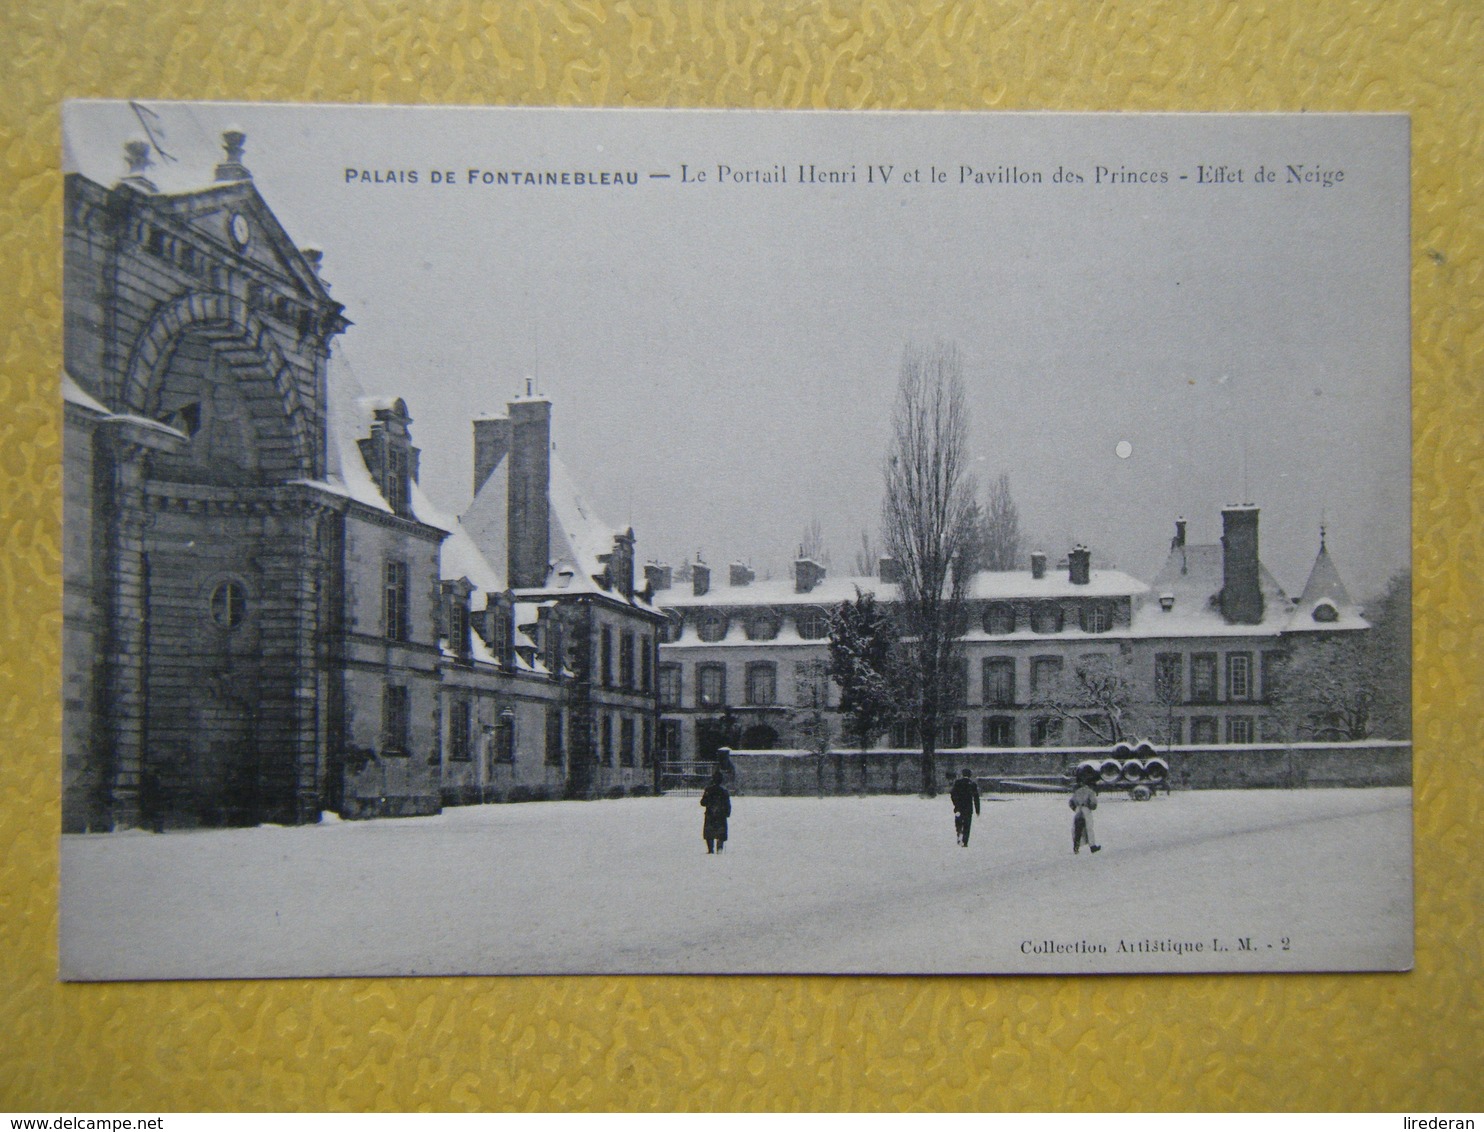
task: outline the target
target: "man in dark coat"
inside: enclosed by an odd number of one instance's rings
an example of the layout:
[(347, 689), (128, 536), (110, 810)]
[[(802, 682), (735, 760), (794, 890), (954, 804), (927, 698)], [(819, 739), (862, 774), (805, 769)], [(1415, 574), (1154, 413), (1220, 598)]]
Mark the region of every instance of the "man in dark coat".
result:
[(965, 848), (968, 844), (973, 817), (980, 812), (980, 791), (975, 781), (971, 778), (969, 769), (964, 768), (950, 788), (950, 798), (954, 811), (954, 822), (958, 844)]
[(722, 851), (728, 835), (728, 820), (731, 810), (729, 795), (723, 784), (723, 773), (718, 770), (713, 773), (710, 783), (701, 796), (700, 803), (705, 811), (703, 823), (703, 837), (707, 845), (707, 853), (718, 853)]

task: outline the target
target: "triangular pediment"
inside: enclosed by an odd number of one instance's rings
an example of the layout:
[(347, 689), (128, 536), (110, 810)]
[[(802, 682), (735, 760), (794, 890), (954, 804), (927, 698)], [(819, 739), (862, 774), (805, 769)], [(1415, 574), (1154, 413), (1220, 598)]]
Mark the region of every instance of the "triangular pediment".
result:
[(332, 302), (317, 273), (266, 204), (251, 181), (233, 181), (194, 191), (153, 197), (150, 202), (163, 214), (208, 238), (229, 256), (241, 257), (287, 284), (304, 298), (314, 302)]

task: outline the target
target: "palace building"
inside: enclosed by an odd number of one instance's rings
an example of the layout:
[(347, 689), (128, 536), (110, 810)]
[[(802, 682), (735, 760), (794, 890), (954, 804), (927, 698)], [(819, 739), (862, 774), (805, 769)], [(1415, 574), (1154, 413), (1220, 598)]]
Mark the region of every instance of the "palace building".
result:
[(439, 513), (420, 490), (409, 408), (400, 397), (366, 397), (333, 342), (351, 325), (320, 275), (321, 253), (297, 246), (262, 198), (243, 160), (245, 136), (230, 131), (212, 183), (187, 191), (162, 193), (148, 178), (148, 146), (126, 146), (129, 174), (108, 187), (76, 171), (66, 176), (64, 231), (64, 829), (315, 822), (326, 809), (349, 817), (431, 813), (444, 804), (637, 788), (651, 782), (655, 728), (654, 645), (662, 617), (634, 585), (634, 533), (606, 528), (592, 516), (550, 454), (550, 403), (532, 395), (511, 402), (508, 417), (474, 422), (479, 480), (471, 508), (459, 519)]
[[(1115, 569), (1093, 568), (1089, 549), (1078, 545), (1053, 569), (1041, 553), (1031, 554), (1029, 571), (978, 572), (968, 590), (969, 620), (954, 690), (955, 704), (939, 737), (939, 750), (1071, 747), (1097, 744), (1097, 734), (1047, 706), (1067, 672), (1095, 658), (1137, 687), (1142, 732), (1170, 745), (1249, 744), (1276, 739), (1275, 684), (1284, 657), (1313, 638), (1367, 629), (1323, 543), (1301, 598), (1290, 599), (1259, 560), (1257, 508), (1233, 505), (1222, 511), (1223, 535), (1217, 543), (1187, 544), (1185, 520), (1178, 521), (1167, 561), (1149, 585)], [(818, 702), (831, 709), (836, 746), (844, 743), (837, 688), (821, 675), (828, 660), (830, 612), (860, 593), (872, 593), (888, 608), (900, 598), (892, 562), (884, 558), (877, 576), (830, 578), (819, 564), (801, 557), (790, 579), (758, 582), (746, 566), (732, 565), (725, 585), (713, 586), (711, 568), (697, 561), (688, 590), (673, 588), (669, 567), (648, 566), (657, 600), (671, 615), (659, 671), (662, 758), (678, 761), (708, 760), (721, 745), (750, 750), (805, 748), (809, 708)], [(912, 748), (918, 737), (900, 725), (879, 744), (886, 749)]]

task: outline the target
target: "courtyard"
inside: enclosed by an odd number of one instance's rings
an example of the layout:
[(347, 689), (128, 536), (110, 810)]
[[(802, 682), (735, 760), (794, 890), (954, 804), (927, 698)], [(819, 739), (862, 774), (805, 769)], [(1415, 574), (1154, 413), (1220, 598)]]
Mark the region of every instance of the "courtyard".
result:
[(62, 837), (61, 968), (64, 979), (558, 973), (1016, 973), (1407, 969), (1412, 955), (1411, 791), (1404, 788), (1360, 789), (1179, 792), (1140, 803), (1109, 794), (1096, 814), (1102, 853), (1073, 855), (1065, 795), (987, 795), (967, 849), (955, 845), (949, 801), (906, 796), (827, 798), (735, 797), (726, 852), (706, 855), (696, 795), (452, 808), (432, 817), (280, 827)]

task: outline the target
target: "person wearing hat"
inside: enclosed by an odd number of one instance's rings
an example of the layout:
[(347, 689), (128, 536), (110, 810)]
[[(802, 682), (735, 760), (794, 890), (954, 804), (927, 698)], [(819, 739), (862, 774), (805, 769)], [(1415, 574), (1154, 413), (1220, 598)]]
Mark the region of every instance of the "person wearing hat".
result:
[(950, 788), (950, 798), (954, 811), (954, 823), (958, 844), (964, 848), (968, 845), (973, 816), (980, 812), (980, 792), (968, 768), (964, 768)]
[(703, 835), (708, 853), (718, 853), (722, 851), (728, 835), (728, 820), (731, 810), (729, 792), (723, 787), (723, 773), (719, 769), (713, 772), (710, 783), (701, 796), (700, 805), (704, 808)]
[(1079, 853), (1081, 843), (1085, 840), (1094, 854), (1102, 848), (1094, 839), (1092, 815), (1098, 804), (1096, 791), (1097, 771), (1094, 767), (1084, 766), (1077, 770), (1077, 785), (1072, 792), (1069, 804), (1074, 813), (1073, 832), (1073, 853)]

